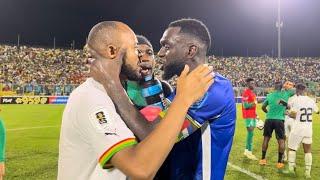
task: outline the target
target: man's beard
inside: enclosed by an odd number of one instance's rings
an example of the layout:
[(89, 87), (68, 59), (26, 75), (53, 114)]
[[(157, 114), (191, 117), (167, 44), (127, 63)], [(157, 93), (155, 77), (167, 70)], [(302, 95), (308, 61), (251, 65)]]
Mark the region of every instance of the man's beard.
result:
[(121, 74), (127, 77), (129, 81), (130, 80), (133, 81), (137, 81), (141, 80), (141, 78), (136, 70), (129, 65), (124, 64), (121, 69)]
[(174, 76), (175, 75), (180, 75), (184, 68), (186, 64), (184, 61), (175, 60), (168, 64), (164, 64), (163, 67), (164, 72), (162, 76), (162, 77), (164, 80), (168, 80)]

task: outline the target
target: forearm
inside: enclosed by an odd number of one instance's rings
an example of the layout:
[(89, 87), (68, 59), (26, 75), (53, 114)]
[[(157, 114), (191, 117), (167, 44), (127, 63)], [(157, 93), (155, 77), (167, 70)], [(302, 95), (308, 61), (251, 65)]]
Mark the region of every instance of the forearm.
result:
[[(176, 97), (170, 107), (166, 116), (161, 121), (155, 129), (142, 141), (128, 152), (131, 156), (126, 157), (126, 162), (130, 162), (139, 167), (141, 167), (137, 169), (142, 169), (147, 172), (150, 172), (152, 178), (158, 170), (172, 148), (176, 141), (181, 128), (183, 123), (189, 106), (180, 98)], [(130, 175), (131, 171), (129, 170), (123, 173)], [(117, 166), (117, 164), (114, 165)]]
[(268, 111), (266, 107), (267, 106), (262, 106), (262, 110), (266, 113), (268, 113)]
[[(153, 130), (155, 126), (159, 121), (148, 122), (144, 117), (133, 105), (124, 90), (120, 82), (118, 82), (114, 84), (113, 89), (112, 91), (108, 91), (108, 94), (112, 100), (115, 105), (116, 109), (118, 113), (129, 128), (136, 136), (140, 140), (142, 140), (146, 138), (149, 133)], [(104, 84), (105, 88), (107, 87)]]

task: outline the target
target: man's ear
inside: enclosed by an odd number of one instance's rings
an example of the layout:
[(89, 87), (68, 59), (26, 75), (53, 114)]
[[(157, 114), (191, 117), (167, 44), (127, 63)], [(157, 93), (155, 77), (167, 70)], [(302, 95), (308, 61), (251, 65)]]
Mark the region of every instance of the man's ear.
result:
[(118, 49), (116, 46), (112, 45), (108, 45), (107, 47), (107, 51), (108, 57), (112, 59), (116, 58), (117, 55), (119, 50)]
[(188, 46), (188, 50), (187, 57), (191, 59), (192, 58), (197, 54), (198, 50), (199, 50), (197, 46), (193, 44), (191, 44)]

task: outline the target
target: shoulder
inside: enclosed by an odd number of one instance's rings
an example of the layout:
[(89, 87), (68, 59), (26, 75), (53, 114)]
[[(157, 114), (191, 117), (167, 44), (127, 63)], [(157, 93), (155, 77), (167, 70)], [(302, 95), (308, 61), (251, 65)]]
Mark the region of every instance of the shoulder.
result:
[(80, 106), (84, 108), (87, 108), (88, 112), (91, 109), (98, 107), (105, 107), (114, 106), (112, 101), (106, 92), (96, 87), (92, 84), (87, 81), (86, 81), (73, 91), (70, 96), (68, 104), (69, 103), (71, 103), (77, 106)]
[(210, 99), (215, 99), (216, 104), (220, 104), (220, 105), (224, 104), (233, 103), (234, 101), (234, 93), (232, 85), (230, 80), (226, 78), (220, 74), (219, 73), (215, 73), (214, 83), (211, 86), (208, 90), (207, 95), (209, 98)]
[(308, 96), (305, 96), (305, 100), (310, 102), (311, 103), (316, 104), (316, 101), (312, 98)]
[(266, 99), (268, 99), (272, 97), (273, 95), (273, 93), (269, 93), (268, 95), (267, 93)]
[(244, 89), (243, 93), (241, 94), (246, 95), (248, 94), (248, 89)]
[(210, 89), (214, 88), (219, 89), (223, 89), (227, 90), (226, 89), (230, 90), (232, 89), (233, 91), (233, 87), (231, 81), (222, 75), (218, 73), (215, 73), (214, 76), (214, 82), (210, 88), (209, 89), (210, 92)]

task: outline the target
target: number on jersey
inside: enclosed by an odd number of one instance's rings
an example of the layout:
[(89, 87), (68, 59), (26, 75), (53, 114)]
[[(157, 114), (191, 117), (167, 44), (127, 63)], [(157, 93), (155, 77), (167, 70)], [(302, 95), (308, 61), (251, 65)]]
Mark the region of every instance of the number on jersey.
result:
[(300, 118), (300, 122), (312, 122), (312, 115), (313, 109), (311, 108), (302, 108), (300, 109), (301, 113)]

